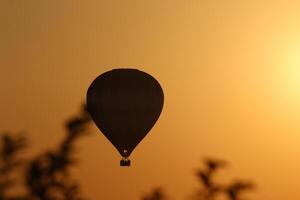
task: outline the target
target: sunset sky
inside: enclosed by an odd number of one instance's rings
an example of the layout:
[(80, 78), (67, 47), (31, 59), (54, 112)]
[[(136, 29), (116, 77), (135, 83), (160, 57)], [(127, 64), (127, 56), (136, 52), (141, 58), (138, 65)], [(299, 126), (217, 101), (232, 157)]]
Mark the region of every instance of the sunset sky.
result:
[(120, 155), (94, 125), (90, 136), (79, 142), (77, 156), (79, 163), (74, 167), (73, 174), (81, 182), (83, 194), (93, 200), (105, 199), (110, 200), (139, 200), (140, 196), (157, 186), (163, 187), (168, 195), (175, 200), (183, 200), (192, 194), (198, 186), (194, 173), (203, 157), (214, 157), (224, 159), (231, 164), (227, 171), (221, 172), (219, 176), (223, 182), (237, 178), (251, 180), (257, 184), (257, 189), (247, 197), (254, 200), (300, 200), (300, 1), (278, 0), (105, 0), (64, 1), (59, 0), (0, 0), (0, 131), (25, 131), (32, 142), (30, 155), (35, 155), (44, 150), (55, 147), (65, 133), (63, 122), (78, 112), (80, 104), (85, 100), (87, 88), (98, 75), (114, 68), (136, 68), (152, 75), (160, 82), (164, 90), (165, 100), (163, 111), (156, 125), (131, 155), (132, 165), (129, 169), (119, 167)]

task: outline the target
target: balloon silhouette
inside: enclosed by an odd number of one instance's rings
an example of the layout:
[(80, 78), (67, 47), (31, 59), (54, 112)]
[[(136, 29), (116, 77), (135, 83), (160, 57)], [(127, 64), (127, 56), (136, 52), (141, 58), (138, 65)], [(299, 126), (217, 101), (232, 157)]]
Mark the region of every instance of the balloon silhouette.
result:
[(128, 158), (134, 149), (139, 143), (144, 138), (154, 125), (159, 117), (163, 107), (164, 95), (161, 87), (157, 80), (147, 73), (134, 69), (114, 69), (114, 70), (103, 73), (94, 80), (87, 91), (87, 109), (96, 125), (111, 143), (112, 143), (122, 156), (120, 163), (121, 166), (130, 166), (130, 161)]

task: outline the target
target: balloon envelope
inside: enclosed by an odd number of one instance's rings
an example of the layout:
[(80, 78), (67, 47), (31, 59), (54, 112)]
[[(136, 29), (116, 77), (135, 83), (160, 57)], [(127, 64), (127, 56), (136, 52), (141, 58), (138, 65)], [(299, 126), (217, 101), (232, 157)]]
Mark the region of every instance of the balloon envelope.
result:
[(97, 126), (106, 137), (116, 148), (123, 157), (127, 158), (138, 144), (146, 135), (157, 121), (162, 110), (164, 98), (163, 91), (157, 80), (147, 73), (134, 69), (114, 69), (98, 76), (92, 83), (89, 88), (87, 94), (87, 108), (93, 120)]

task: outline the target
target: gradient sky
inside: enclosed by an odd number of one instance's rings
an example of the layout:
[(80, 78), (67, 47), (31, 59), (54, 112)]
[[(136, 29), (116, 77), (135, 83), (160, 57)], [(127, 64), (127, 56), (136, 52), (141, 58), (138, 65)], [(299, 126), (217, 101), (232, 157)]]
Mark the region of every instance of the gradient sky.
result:
[(156, 186), (162, 186), (173, 200), (185, 199), (198, 187), (194, 173), (202, 157), (208, 156), (226, 159), (232, 164), (228, 170), (220, 174), (224, 181), (239, 177), (252, 180), (258, 184), (258, 188), (249, 198), (259, 200), (300, 200), (300, 55), (300, 1), (279, 0), (187, 0), (150, 0), (86, 0), (82, 1), (60, 0), (0, 0), (0, 130), (18, 131), (26, 130), (31, 140), (33, 154), (52, 147), (63, 137), (64, 131), (62, 122), (76, 113), (85, 96), (89, 84), (100, 74), (113, 68), (132, 67), (148, 72), (158, 79), (165, 91), (165, 107), (157, 124), (132, 154), (132, 168), (119, 168), (120, 156), (104, 136), (94, 127), (91, 136), (84, 139), (78, 144), (78, 154), (79, 164), (72, 172), (81, 182), (84, 195), (94, 200), (101, 199), (118, 200), (123, 199), (138, 200), (141, 195)]

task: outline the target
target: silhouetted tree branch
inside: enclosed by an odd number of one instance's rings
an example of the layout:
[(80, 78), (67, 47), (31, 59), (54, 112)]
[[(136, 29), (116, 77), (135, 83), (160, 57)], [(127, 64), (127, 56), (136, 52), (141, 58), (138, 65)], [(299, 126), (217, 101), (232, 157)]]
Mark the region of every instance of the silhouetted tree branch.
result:
[[(221, 160), (208, 158), (203, 161), (203, 167), (199, 168), (196, 172), (196, 176), (200, 184), (200, 188), (196, 192), (191, 198), (193, 200), (215, 200), (220, 199), (225, 196), (229, 200), (242, 200), (241, 197), (244, 192), (249, 190), (254, 189), (254, 184), (248, 181), (240, 180), (236, 180), (228, 184), (223, 184), (215, 181), (214, 178), (218, 170), (225, 168), (227, 166), (227, 162)], [(164, 199), (165, 195), (161, 189), (155, 189), (150, 193), (142, 198), (142, 200), (159, 200)]]
[(84, 136), (87, 132), (87, 127), (90, 121), (90, 118), (85, 109), (83, 109), (80, 115), (77, 116), (70, 119), (66, 124), (67, 133), (65, 138), (56, 150), (50, 151), (37, 157), (30, 162), (27, 172), (26, 180), (27, 186), (29, 193), (28, 197), (32, 199), (43, 200), (79, 200), (84, 199), (79, 196), (79, 188), (78, 183), (74, 182), (71, 178), (69, 173), (69, 169), (74, 162), (73, 154), (75, 142), (82, 136)]
[(198, 169), (196, 173), (198, 180), (202, 187), (201, 186), (200, 190), (197, 195), (199, 199), (211, 200), (222, 191), (222, 187), (221, 184), (217, 183), (213, 180), (213, 178), (218, 170), (225, 167), (226, 166), (226, 162), (221, 160), (213, 159), (205, 159), (204, 162), (204, 168), (202, 169)]
[[(79, 184), (71, 177), (70, 168), (76, 163), (74, 156), (75, 143), (82, 137), (88, 134), (89, 126), (91, 120), (84, 106), (78, 115), (71, 118), (65, 123), (66, 131), (66, 135), (60, 144), (54, 149), (41, 154), (29, 160), (23, 160), (20, 154), (27, 146), (27, 141), (23, 134), (18, 134), (2, 133), (0, 140), (0, 200), (82, 200), (86, 199), (81, 196)], [(254, 184), (250, 182), (241, 180), (236, 180), (227, 185), (219, 183), (214, 180), (217, 171), (227, 166), (225, 161), (214, 159), (205, 159), (203, 162), (204, 166), (196, 171), (196, 176), (200, 184), (200, 188), (193, 197), (193, 199), (200, 200), (217, 200), (220, 194), (226, 197), (230, 200), (240, 200), (243, 193), (254, 188)], [(24, 180), (25, 194), (16, 194), (11, 192), (15, 187), (17, 181), (14, 177), (15, 174), (21, 167), (26, 168)], [(167, 200), (166, 196), (161, 188), (156, 188), (151, 192), (143, 196), (141, 200)]]
[(141, 199), (143, 200), (165, 200), (167, 199), (161, 188), (155, 188), (152, 192), (146, 195)]
[(8, 190), (15, 185), (15, 180), (11, 176), (12, 172), (18, 167), (22, 165), (24, 167), (24, 161), (17, 154), (26, 147), (26, 141), (23, 136), (8, 134), (2, 134), (1, 142), (0, 167), (0, 199), (3, 200), (77, 200), (83, 200), (80, 194), (78, 183), (72, 179), (68, 169), (75, 163), (74, 155), (75, 142), (80, 138), (88, 133), (88, 127), (90, 120), (90, 118), (84, 106), (79, 115), (72, 118), (66, 122), (66, 130), (67, 132), (63, 141), (56, 149), (45, 152), (29, 161), (28, 161), (26, 170), (25, 181), (25, 187), (27, 190), (27, 194), (19, 197), (14, 196), (14, 197), (8, 195)]
[(24, 160), (21, 159), (18, 154), (22, 150), (26, 147), (27, 142), (25, 138), (22, 134), (13, 135), (9, 133), (5, 133), (1, 135), (0, 156), (0, 199), (5, 199), (3, 200), (10, 199), (8, 200), (14, 199), (17, 197), (12, 197), (8, 194), (11, 187), (15, 185), (16, 181), (13, 177), (15, 171), (23, 164)]
[(254, 189), (255, 185), (251, 182), (247, 181), (238, 180), (234, 181), (225, 188), (225, 191), (227, 195), (230, 200), (241, 200), (241, 194), (248, 190), (250, 190)]

